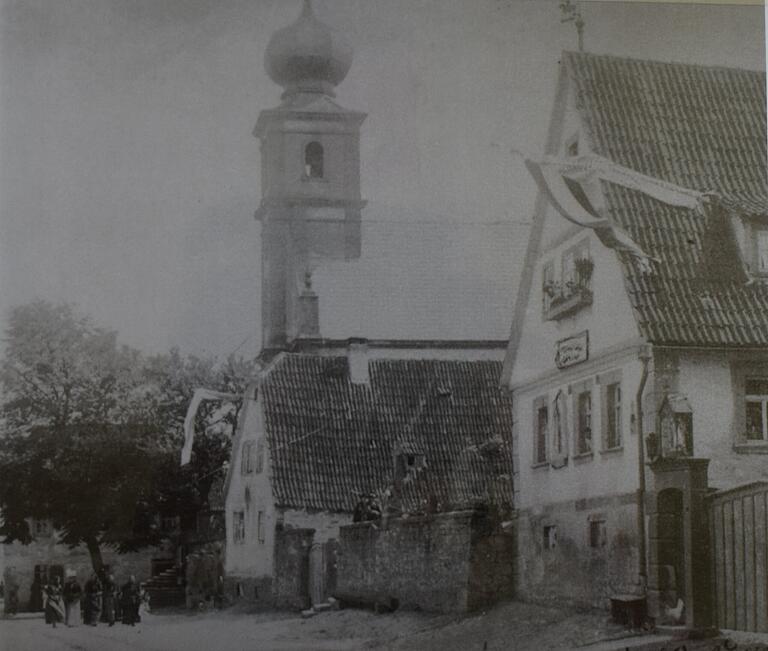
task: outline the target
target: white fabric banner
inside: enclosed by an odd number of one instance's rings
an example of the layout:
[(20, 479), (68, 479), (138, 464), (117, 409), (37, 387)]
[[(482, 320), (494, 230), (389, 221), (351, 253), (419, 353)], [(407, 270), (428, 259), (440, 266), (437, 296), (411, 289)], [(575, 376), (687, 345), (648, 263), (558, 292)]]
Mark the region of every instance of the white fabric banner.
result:
[(613, 249), (625, 252), (637, 258), (647, 267), (650, 258), (626, 232), (614, 225), (593, 206), (583, 185), (603, 180), (643, 193), (669, 205), (701, 210), (709, 195), (672, 184), (637, 172), (597, 155), (585, 155), (571, 158), (546, 156), (539, 160), (525, 158), (525, 164), (542, 192), (558, 212), (565, 218), (578, 225), (593, 229), (604, 244)]
[(197, 412), (202, 401), (209, 400), (217, 400), (226, 401), (239, 400), (243, 397), (235, 394), (224, 393), (201, 388), (197, 388), (194, 393), (186, 414), (184, 424), (184, 444), (181, 453), (181, 461), (180, 465), (183, 466), (190, 463), (195, 431), (194, 428), (194, 423)]

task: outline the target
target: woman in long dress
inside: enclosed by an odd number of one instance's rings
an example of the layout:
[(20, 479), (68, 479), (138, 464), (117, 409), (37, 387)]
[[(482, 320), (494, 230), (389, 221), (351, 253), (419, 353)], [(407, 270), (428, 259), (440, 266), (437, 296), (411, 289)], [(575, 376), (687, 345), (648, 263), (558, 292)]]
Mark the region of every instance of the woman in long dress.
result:
[(89, 581), (86, 582), (83, 608), (83, 620), (86, 625), (96, 626), (98, 622), (101, 610), (102, 587), (97, 575), (94, 573)]
[(76, 625), (79, 618), (80, 602), (82, 595), (82, 589), (75, 576), (70, 576), (65, 583), (63, 589), (63, 596), (65, 612), (65, 625), (71, 627)]
[(121, 598), (122, 620), (123, 624), (127, 624), (132, 626), (139, 621), (139, 610), (140, 596), (139, 587), (134, 576), (131, 575), (128, 582), (122, 587)]
[(44, 604), (45, 614), (45, 622), (51, 624), (54, 629), (56, 624), (64, 621), (64, 611), (60, 578), (56, 575), (51, 582), (44, 586), (43, 590), (45, 605)]
[(108, 623), (109, 626), (113, 626), (115, 622), (116, 601), (118, 588), (113, 575), (108, 575), (104, 580), (102, 586), (102, 610), (101, 621)]

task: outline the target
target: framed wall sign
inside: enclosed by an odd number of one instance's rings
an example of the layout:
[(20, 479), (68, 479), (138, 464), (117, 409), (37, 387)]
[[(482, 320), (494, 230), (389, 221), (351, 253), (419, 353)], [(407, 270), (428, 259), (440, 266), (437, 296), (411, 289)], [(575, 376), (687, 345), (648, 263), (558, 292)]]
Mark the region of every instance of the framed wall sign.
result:
[(586, 330), (578, 334), (558, 341), (556, 345), (555, 363), (558, 368), (562, 369), (588, 360), (589, 356), (589, 332)]

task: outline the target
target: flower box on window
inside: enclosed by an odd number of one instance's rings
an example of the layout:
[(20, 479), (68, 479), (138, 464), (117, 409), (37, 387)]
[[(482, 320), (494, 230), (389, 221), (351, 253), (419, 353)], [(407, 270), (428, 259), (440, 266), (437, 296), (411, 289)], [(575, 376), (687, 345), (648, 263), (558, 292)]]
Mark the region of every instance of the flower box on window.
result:
[(592, 304), (593, 300), (593, 295), (591, 290), (586, 287), (569, 283), (564, 289), (557, 287), (552, 295), (544, 315), (545, 320), (557, 320), (573, 314), (577, 312), (581, 309)]
[(544, 305), (544, 320), (557, 320), (573, 314), (583, 308), (592, 304), (593, 298), (591, 287), (591, 280), (594, 267), (594, 263), (590, 257), (583, 256), (572, 260), (564, 271), (564, 278), (562, 282), (558, 282), (545, 277), (543, 288), (545, 298)]

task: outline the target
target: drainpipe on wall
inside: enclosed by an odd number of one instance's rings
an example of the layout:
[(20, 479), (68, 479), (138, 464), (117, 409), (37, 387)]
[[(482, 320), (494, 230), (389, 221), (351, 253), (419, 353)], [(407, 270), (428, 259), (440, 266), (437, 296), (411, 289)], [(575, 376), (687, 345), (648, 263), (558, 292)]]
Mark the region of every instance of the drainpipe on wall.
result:
[(652, 357), (650, 346), (644, 345), (639, 349), (638, 356), (643, 363), (643, 370), (636, 397), (636, 416), (638, 451), (638, 462), (639, 480), (637, 496), (637, 521), (639, 540), (639, 552), (638, 573), (642, 591), (644, 595), (647, 588), (646, 530), (645, 519), (646, 514), (645, 507), (645, 495), (646, 489), (645, 470), (643, 410), (643, 395), (649, 372), (648, 368)]

